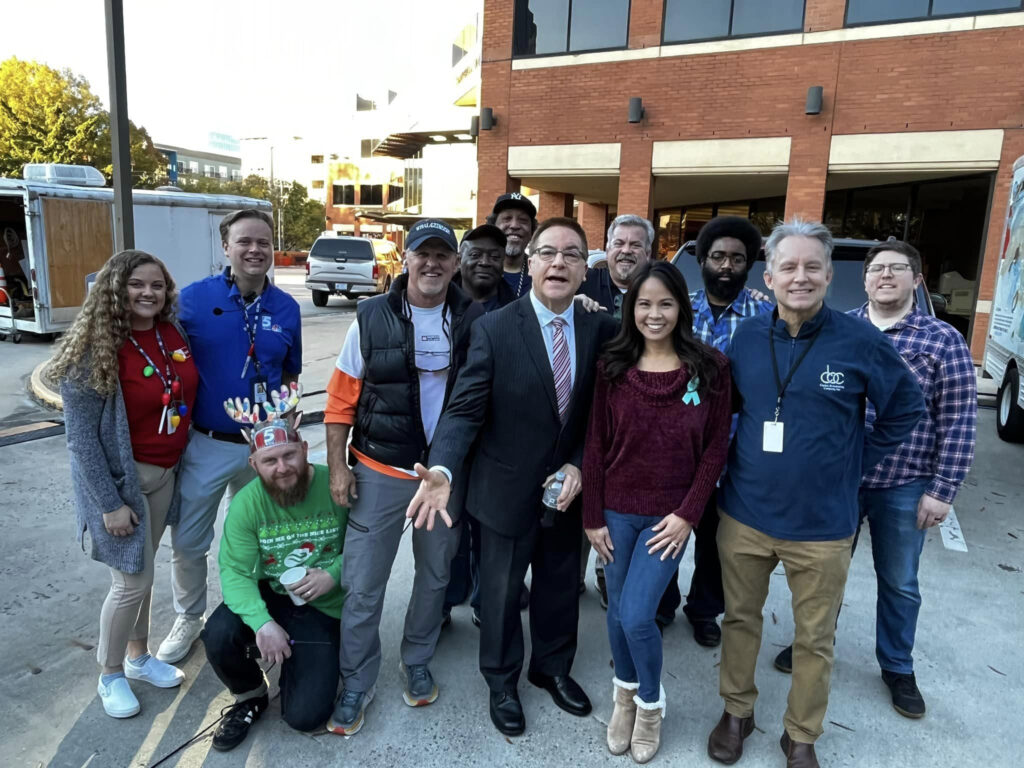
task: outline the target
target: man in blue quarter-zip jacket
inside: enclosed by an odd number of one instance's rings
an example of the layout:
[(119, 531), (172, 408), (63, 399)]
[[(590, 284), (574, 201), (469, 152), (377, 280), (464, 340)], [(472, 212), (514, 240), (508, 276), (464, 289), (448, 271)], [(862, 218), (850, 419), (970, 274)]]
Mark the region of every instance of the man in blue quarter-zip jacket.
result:
[[(836, 618), (844, 590), (858, 518), (858, 490), (862, 474), (903, 442), (924, 412), (923, 398), (915, 379), (887, 339), (866, 321), (829, 309), (823, 301), (832, 276), (832, 238), (824, 225), (796, 220), (778, 225), (767, 240), (765, 282), (776, 298), (778, 309), (740, 324), (729, 349), (738, 422), (728, 461), (729, 471), (720, 494), (719, 544), (725, 599), (720, 686), (726, 709), (708, 741), (710, 757), (731, 764), (742, 755), (743, 740), (754, 730), (755, 666), (761, 640), (762, 612), (773, 570), (782, 561), (793, 597), (795, 632), (792, 684), (780, 743), (791, 768), (817, 768), (814, 743), (821, 734), (828, 699)], [(865, 431), (864, 416), (868, 399), (878, 412), (871, 432)]]

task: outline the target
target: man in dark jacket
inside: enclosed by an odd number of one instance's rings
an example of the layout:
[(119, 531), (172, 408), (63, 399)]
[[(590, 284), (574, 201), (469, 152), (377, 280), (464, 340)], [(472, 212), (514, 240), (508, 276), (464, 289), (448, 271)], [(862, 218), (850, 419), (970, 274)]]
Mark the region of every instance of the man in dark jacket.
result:
[(624, 214), (615, 218), (608, 229), (606, 248), (608, 269), (590, 269), (579, 292), (594, 300), (617, 320), (621, 320), (622, 301), (632, 282), (632, 278), (638, 267), (650, 261), (655, 235), (654, 227), (646, 218), (632, 214)]
[[(497, 729), (508, 736), (522, 733), (526, 722), (516, 688), (524, 660), (523, 628), (519, 614), (519, 585), (529, 565), (533, 571), (530, 610), (531, 656), (527, 679), (550, 693), (556, 705), (573, 715), (586, 716), (592, 704), (570, 673), (576, 649), (579, 608), (577, 590), (582, 524), (578, 495), (583, 446), (599, 349), (619, 328), (607, 314), (576, 311), (573, 298), (583, 278), (587, 255), (585, 234), (576, 221), (559, 217), (542, 222), (529, 245), (530, 294), (483, 319), (474, 330), (469, 359), (441, 421), (430, 455), (431, 471), (421, 464), (415, 467), (424, 481), (408, 510), (418, 526), (433, 527), (436, 514), (447, 521), (451, 486), (458, 484), (464, 462), (474, 446), (466, 508), (480, 522), (482, 532), (480, 669), (490, 688), (490, 716)], [(555, 506), (545, 513), (541, 494), (560, 472), (565, 480)]]
[[(336, 734), (351, 735), (361, 729), (365, 707), (373, 698), (381, 657), (379, 630), (385, 589), (404, 528), (404, 511), (418, 486), (413, 466), (426, 460), (435, 428), (468, 351), (470, 325), (484, 310), (450, 282), (457, 262), (455, 233), (445, 222), (427, 219), (416, 223), (408, 234), (405, 256), (408, 273), (395, 280), (389, 293), (360, 302), (329, 383), (325, 417), (331, 490), (335, 503), (350, 507), (345, 558), (341, 584), (348, 596), (342, 613), (340, 669), (345, 687), (327, 727)], [(405, 679), (404, 700), (410, 707), (431, 704), (439, 693), (428, 668), (437, 642), (450, 561), (458, 544), (460, 525), (452, 528), (414, 531), (415, 577), (404, 629), (401, 656)], [(352, 439), (347, 462), (345, 448), (351, 430)]]

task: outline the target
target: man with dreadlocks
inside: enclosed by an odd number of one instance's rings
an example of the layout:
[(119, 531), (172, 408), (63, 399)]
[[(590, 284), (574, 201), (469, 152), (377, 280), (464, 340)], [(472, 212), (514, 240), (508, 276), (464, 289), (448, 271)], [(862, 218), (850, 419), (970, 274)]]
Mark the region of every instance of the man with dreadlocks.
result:
[[(425, 219), (412, 226), (407, 237), (405, 255), (407, 273), (395, 280), (389, 293), (360, 302), (329, 383), (325, 419), (332, 494), (338, 504), (351, 506), (342, 584), (349, 597), (342, 612), (340, 666), (344, 687), (327, 729), (342, 735), (352, 735), (362, 727), (365, 708), (373, 698), (381, 660), (379, 629), (386, 587), (403, 532), (405, 510), (418, 487), (414, 464), (426, 462), (436, 425), (468, 352), (471, 323), (483, 314), (483, 308), (451, 283), (457, 264), (457, 241), (451, 227), (441, 220)], [(457, 548), (462, 528), (457, 524), (413, 531), (415, 575), (404, 626), (401, 659), (405, 680), (403, 701), (410, 706), (430, 705), (439, 693), (429, 669), (440, 631), (450, 562)], [(459, 520), (458, 504), (452, 505), (454, 519)], [(346, 461), (346, 445), (351, 431), (351, 443)]]
[(223, 405), (229, 417), (252, 428), (242, 431), (250, 446), (249, 464), (258, 476), (232, 498), (218, 553), (223, 602), (211, 615), (201, 635), (211, 667), (236, 698), (214, 733), (212, 746), (219, 751), (231, 750), (245, 739), (251, 726), (269, 705), (267, 680), (256, 659), (280, 665), (281, 718), (296, 730), (311, 731), (321, 727), (331, 712), (338, 682), (339, 621), (345, 596), (339, 585), (348, 510), (332, 500), (327, 467), (308, 463), (308, 446), (298, 433), (300, 388), (294, 384), (273, 393), (272, 401), (265, 404), (266, 419), (261, 422), (259, 404), (250, 412), (249, 401), (228, 401)]

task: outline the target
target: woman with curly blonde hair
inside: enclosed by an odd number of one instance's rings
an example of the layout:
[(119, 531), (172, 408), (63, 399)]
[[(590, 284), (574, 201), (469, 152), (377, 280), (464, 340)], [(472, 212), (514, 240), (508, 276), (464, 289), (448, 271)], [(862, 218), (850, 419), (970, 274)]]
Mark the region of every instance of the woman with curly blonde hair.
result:
[(101, 610), (97, 657), (102, 669), (97, 690), (107, 715), (119, 718), (134, 716), (141, 709), (127, 679), (141, 680), (162, 688), (179, 686), (185, 677), (181, 671), (150, 656), (148, 646), (154, 556), (165, 527), (177, 521), (176, 469), (185, 446), (198, 379), (185, 334), (174, 318), (175, 284), (162, 261), (140, 250), (127, 250), (114, 255), (99, 272), (94, 285), (56, 355), (51, 370), (60, 379), (80, 542), (87, 530), (92, 544), (92, 557), (110, 567), (112, 584)]

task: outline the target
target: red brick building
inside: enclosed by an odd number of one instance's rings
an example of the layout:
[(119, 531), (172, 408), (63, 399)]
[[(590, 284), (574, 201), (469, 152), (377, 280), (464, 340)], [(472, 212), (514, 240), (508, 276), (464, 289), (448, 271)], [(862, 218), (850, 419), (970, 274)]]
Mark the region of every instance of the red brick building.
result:
[[(1012, 164), (1024, 151), (1024, 14), (1020, 0), (772, 0), (485, 0), (480, 106), (496, 118), (488, 131), (484, 119), (478, 140), (479, 218), (485, 216), (497, 194), (526, 187), (539, 191), (542, 217), (575, 210), (593, 247), (603, 247), (605, 222), (619, 212), (650, 216), (659, 230), (660, 252), (668, 256), (714, 214), (729, 212), (751, 216), (764, 230), (777, 218), (798, 214), (825, 221), (837, 236), (909, 239), (925, 253), (928, 287), (952, 296), (977, 359), (982, 355), (997, 267)], [(630, 123), (630, 98), (642, 99), (643, 114)], [(806, 109), (815, 87), (821, 87), (821, 109)]]

